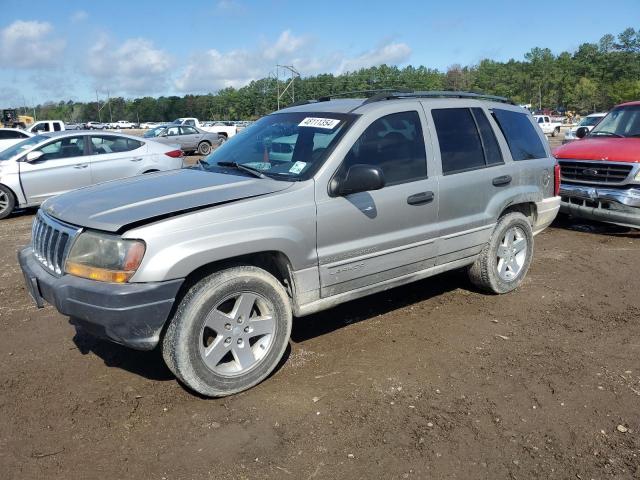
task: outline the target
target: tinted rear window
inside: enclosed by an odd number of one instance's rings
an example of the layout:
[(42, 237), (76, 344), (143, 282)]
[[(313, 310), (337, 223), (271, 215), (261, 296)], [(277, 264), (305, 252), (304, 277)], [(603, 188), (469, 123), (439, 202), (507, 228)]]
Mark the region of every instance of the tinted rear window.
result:
[(468, 108), (452, 108), (448, 109), (435, 109), (431, 111), (437, 133), (441, 153), (442, 167), (444, 175), (486, 167), (485, 160), (480, 136), (471, 112)]
[(543, 158), (547, 156), (546, 152), (538, 134), (530, 120), (527, 114), (507, 110), (497, 109), (492, 109), (493, 115), (507, 141), (514, 161)]

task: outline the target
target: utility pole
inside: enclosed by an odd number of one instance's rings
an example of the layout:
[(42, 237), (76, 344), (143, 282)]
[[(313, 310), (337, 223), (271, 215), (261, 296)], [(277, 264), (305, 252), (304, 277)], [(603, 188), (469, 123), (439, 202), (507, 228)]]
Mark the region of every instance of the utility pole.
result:
[[(292, 104), (295, 100), (295, 79), (300, 77), (300, 73), (297, 71), (293, 65), (276, 65), (276, 73), (277, 95), (277, 109), (280, 110), (280, 100), (288, 91), (290, 96)], [(283, 81), (286, 81), (287, 71), (290, 75), (290, 77), (284, 89), (285, 90), (280, 91), (280, 69), (284, 69), (283, 76)]]
[(110, 93), (111, 92), (107, 91), (107, 95), (108, 99), (107, 102), (109, 106), (110, 122), (111, 123), (113, 123), (112, 112), (110, 101)]

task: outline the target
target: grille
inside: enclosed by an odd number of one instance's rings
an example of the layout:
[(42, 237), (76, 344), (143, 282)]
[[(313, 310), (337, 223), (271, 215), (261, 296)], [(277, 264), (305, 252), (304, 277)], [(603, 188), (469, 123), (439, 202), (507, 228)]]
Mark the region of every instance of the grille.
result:
[(79, 233), (79, 229), (56, 221), (39, 211), (34, 221), (32, 228), (32, 247), (35, 258), (40, 262), (42, 266), (50, 272), (58, 276), (62, 274), (65, 259), (73, 239)]
[(562, 180), (599, 184), (622, 184), (627, 178), (634, 165), (607, 162), (575, 161), (560, 160), (559, 163), (561, 168)]

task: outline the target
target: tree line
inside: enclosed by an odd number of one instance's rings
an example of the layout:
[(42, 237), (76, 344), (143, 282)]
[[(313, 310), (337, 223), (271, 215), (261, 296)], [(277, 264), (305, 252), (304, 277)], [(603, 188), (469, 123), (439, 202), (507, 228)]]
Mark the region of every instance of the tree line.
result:
[[(452, 65), (444, 72), (423, 66), (398, 67), (383, 65), (337, 75), (323, 74), (294, 79), (295, 101), (350, 92), (391, 88), (403, 88), (415, 90), (466, 90), (507, 97), (520, 104), (532, 104), (533, 108), (563, 109), (576, 111), (583, 114), (595, 111), (605, 111), (621, 101), (640, 100), (640, 30), (629, 28), (616, 36), (609, 34), (604, 36), (596, 43), (582, 43), (575, 52), (565, 52), (555, 55), (547, 48), (534, 48), (521, 59), (502, 62), (486, 59), (473, 66)], [(240, 88), (229, 88), (205, 95), (168, 96), (127, 99), (121, 97), (111, 98), (108, 105), (91, 102), (72, 102), (46, 103), (29, 110), (39, 118), (61, 119), (67, 121), (111, 120), (148, 121), (168, 121), (185, 116), (194, 116), (204, 120), (244, 120), (257, 118), (277, 109), (277, 92), (285, 89), (286, 82), (272, 78), (262, 78)], [(294, 102), (288, 92), (281, 99), (281, 107)]]

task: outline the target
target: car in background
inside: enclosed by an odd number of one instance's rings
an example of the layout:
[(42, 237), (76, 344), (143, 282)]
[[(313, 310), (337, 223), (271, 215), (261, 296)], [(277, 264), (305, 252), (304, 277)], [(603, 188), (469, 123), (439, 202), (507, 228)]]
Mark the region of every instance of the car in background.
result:
[(64, 122), (59, 120), (45, 120), (36, 122), (27, 128), (26, 131), (36, 134), (44, 132), (49, 132), (62, 131), (66, 130), (66, 126)]
[(86, 129), (91, 130), (102, 130), (107, 128), (107, 125), (101, 122), (91, 121), (90, 121), (85, 124)]
[(559, 122), (554, 121), (547, 115), (533, 115), (534, 119), (545, 135), (549, 135), (553, 137), (557, 136), (560, 132), (562, 124)]
[(563, 142), (562, 144), (577, 140), (579, 138), (575, 135), (579, 127), (586, 127), (589, 132), (597, 125), (600, 120), (606, 116), (606, 112), (601, 112), (599, 113), (594, 113), (583, 117), (577, 125), (569, 130), (565, 135)]
[(640, 100), (619, 105), (613, 109), (589, 132), (585, 125), (577, 129), (576, 136), (582, 140), (569, 143), (554, 150), (554, 154), (558, 161), (561, 171), (561, 212), (575, 217), (605, 222), (640, 229)]
[(146, 132), (142, 137), (156, 140), (162, 143), (179, 145), (180, 149), (185, 152), (196, 152), (201, 155), (208, 155), (211, 151), (213, 147), (217, 147), (222, 143), (223, 139), (218, 133), (207, 132), (196, 127), (187, 125), (180, 125), (168, 124), (156, 127)]
[(136, 126), (135, 125), (134, 123), (122, 120), (118, 120), (120, 121), (110, 123), (108, 124), (108, 128), (115, 129), (132, 129)]
[(84, 124), (82, 123), (68, 123), (66, 124), (65, 125), (65, 130), (83, 130), (86, 128)]
[(23, 130), (18, 128), (0, 128), (0, 152), (10, 147), (15, 144), (20, 142), (30, 137), (34, 136), (34, 134)]
[(66, 132), (53, 132), (32, 136), (0, 152), (0, 219), (5, 218), (15, 209), (39, 205), (48, 198), (68, 191), (106, 181), (148, 173), (182, 168), (183, 163), (182, 152), (174, 147), (129, 135), (104, 132)]

